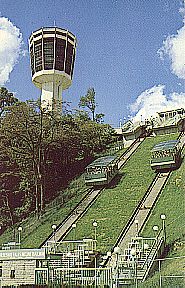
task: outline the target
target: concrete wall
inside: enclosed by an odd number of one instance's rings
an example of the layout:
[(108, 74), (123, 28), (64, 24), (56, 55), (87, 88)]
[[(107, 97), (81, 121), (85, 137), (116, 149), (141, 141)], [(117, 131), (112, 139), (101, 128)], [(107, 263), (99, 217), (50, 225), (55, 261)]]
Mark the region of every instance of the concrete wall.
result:
[[(1, 262), (2, 270), (2, 277), (0, 277), (0, 280), (1, 286), (12, 285), (31, 284), (35, 284), (35, 276), (36, 260), (5, 260)], [(15, 277), (13, 278), (11, 278), (11, 270), (14, 270), (15, 272)]]

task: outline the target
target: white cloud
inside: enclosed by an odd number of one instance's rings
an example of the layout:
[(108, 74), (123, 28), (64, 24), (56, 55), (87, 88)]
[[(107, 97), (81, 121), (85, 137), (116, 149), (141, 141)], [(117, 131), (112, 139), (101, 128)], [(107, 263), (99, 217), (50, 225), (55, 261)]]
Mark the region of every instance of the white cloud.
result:
[(22, 49), (23, 41), (22, 39), (22, 35), (19, 29), (11, 23), (11, 21), (4, 17), (0, 17), (0, 84), (1, 86), (5, 84), (9, 80), (9, 76), (18, 60), (20, 55), (23, 53)]
[(185, 79), (185, 1), (183, 1), (183, 7), (181, 7), (179, 11), (181, 14), (183, 18), (183, 26), (179, 29), (175, 35), (171, 35), (166, 38), (163, 42), (163, 46), (159, 49), (158, 53), (159, 53), (161, 59), (164, 59), (164, 56), (167, 55), (169, 56), (171, 63), (171, 67), (172, 73), (174, 73), (177, 77), (181, 79)]
[[(160, 84), (151, 88), (146, 90), (139, 95), (134, 103), (129, 107), (131, 112), (133, 116), (133, 122), (140, 121), (152, 117), (156, 117), (158, 112), (160, 112), (180, 108), (185, 108), (185, 93), (178, 93), (174, 92), (167, 96), (164, 92), (165, 86)], [(179, 11), (183, 17), (183, 27), (178, 30), (177, 31), (176, 35), (169, 35), (163, 43), (163, 46), (159, 49), (158, 53), (160, 54), (161, 59), (164, 59), (164, 56), (169, 56), (171, 63), (171, 67), (172, 73), (174, 73), (177, 77), (181, 79), (185, 79), (185, 0), (182, 1), (182, 7)], [(182, 85), (181, 83), (177, 85)]]
[(171, 93), (169, 96), (165, 95), (164, 91), (165, 87), (164, 85), (158, 85), (146, 90), (139, 95), (135, 102), (131, 105), (130, 106), (130, 110), (134, 115), (133, 120), (134, 122), (139, 121), (146, 119), (148, 119), (151, 117), (156, 117), (158, 112), (166, 111), (179, 108), (185, 108), (185, 93)]

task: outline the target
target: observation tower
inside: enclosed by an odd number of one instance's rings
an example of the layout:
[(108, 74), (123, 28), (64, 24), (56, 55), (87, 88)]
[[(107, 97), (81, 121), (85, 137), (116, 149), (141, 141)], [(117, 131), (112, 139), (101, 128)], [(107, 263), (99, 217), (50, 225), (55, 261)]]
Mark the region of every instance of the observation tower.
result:
[(32, 80), (35, 86), (41, 89), (41, 103), (42, 107), (47, 111), (52, 111), (59, 114), (62, 112), (62, 91), (68, 88), (72, 83), (73, 74), (76, 51), (76, 43), (77, 45), (76, 37), (72, 33), (67, 30), (61, 28), (53, 27), (44, 27), (32, 33), (29, 39), (29, 46), (31, 62)]

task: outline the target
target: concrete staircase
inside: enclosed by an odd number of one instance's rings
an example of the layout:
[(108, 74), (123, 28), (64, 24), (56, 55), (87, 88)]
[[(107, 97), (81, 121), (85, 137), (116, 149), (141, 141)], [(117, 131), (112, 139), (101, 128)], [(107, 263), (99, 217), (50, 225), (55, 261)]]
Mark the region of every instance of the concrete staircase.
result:
[[(128, 249), (126, 249), (124, 255), (120, 255), (119, 258), (117, 270), (117, 281), (120, 288), (123, 285), (128, 285), (132, 284), (136, 282), (143, 282), (147, 277), (150, 272), (154, 267), (156, 262), (154, 261), (161, 253), (164, 242), (162, 235), (161, 237), (144, 239), (148, 241), (145, 244), (143, 241), (144, 238), (139, 239), (139, 238), (132, 239), (128, 246)], [(145, 246), (148, 249), (144, 249)], [(131, 253), (134, 251), (136, 253)]]

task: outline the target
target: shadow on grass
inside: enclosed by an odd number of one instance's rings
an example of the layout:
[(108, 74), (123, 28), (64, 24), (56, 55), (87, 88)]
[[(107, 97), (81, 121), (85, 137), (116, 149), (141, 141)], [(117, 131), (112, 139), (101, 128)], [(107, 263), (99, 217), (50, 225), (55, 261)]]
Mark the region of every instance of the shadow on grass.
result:
[(106, 187), (106, 188), (111, 189), (115, 189), (113, 188), (117, 187), (121, 180), (121, 178), (122, 180), (124, 176), (125, 178), (126, 173), (121, 172), (123, 173), (118, 173)]

